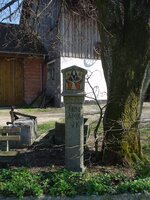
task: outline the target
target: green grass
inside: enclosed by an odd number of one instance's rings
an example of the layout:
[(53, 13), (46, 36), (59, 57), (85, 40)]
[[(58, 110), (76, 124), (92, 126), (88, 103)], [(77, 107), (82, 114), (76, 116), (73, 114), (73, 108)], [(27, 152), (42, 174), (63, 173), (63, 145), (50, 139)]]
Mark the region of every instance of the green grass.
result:
[(64, 112), (64, 108), (34, 108), (29, 107), (25, 108), (18, 109), (17, 108), (18, 112), (27, 113), (29, 114), (34, 113), (34, 114), (42, 112), (51, 113), (51, 112), (54, 113), (60, 112), (60, 113)]
[(46, 123), (40, 124), (37, 126), (38, 134), (39, 135), (43, 134), (44, 133), (49, 132), (47, 131), (55, 127), (55, 122), (48, 122)]
[[(23, 108), (16, 108), (15, 111), (18, 112), (31, 115), (35, 115), (39, 113), (59, 113), (57, 112), (62, 113), (64, 112), (64, 107), (60, 108), (49, 108), (51, 107), (47, 108), (36, 108), (27, 107)], [(8, 109), (0, 109), (0, 113), (1, 117), (3, 115), (9, 115), (10, 109), (11, 108), (6, 108)]]
[[(97, 122), (99, 121), (95, 121), (91, 123), (90, 124), (90, 129), (91, 133), (93, 133), (95, 128), (96, 128)], [(98, 135), (99, 135), (103, 133), (103, 126), (102, 121), (98, 129), (98, 133), (97, 131)]]
[(143, 153), (147, 158), (149, 161), (150, 159), (150, 123), (148, 123), (148, 124), (141, 128), (140, 129), (140, 135), (142, 147)]

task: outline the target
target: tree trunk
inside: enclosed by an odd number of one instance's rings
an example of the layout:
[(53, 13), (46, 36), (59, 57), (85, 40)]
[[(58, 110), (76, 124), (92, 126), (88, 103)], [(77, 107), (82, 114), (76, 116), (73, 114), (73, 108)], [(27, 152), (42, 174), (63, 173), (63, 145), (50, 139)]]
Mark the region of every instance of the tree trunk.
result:
[(141, 113), (141, 107), (142, 103), (141, 99), (141, 95), (143, 84), (143, 79), (145, 75), (149, 60), (149, 35), (148, 22), (149, 16), (148, 11), (149, 7), (149, 3), (145, 1), (117, 1), (97, 0), (97, 4), (99, 16), (99, 27), (101, 39), (102, 56), (101, 54), (103, 69), (107, 85), (108, 97), (108, 102), (104, 118), (104, 138), (102, 150), (103, 152), (103, 162), (111, 164), (125, 164), (129, 165), (133, 163), (135, 158), (141, 156), (141, 147), (138, 126)]
[[(139, 120), (139, 96), (138, 92), (133, 89), (132, 87), (130, 88), (121, 88), (124, 90), (120, 90), (119, 91), (121, 82), (116, 77), (116, 81), (119, 88), (117, 93), (112, 93), (111, 91), (110, 97), (112, 97), (108, 99), (108, 104), (105, 112), (104, 121), (104, 131), (105, 135), (103, 143), (103, 160), (105, 163), (114, 164), (123, 164), (125, 165), (132, 164), (132, 161), (136, 155), (139, 157), (141, 156), (141, 151), (139, 135), (138, 126)], [(117, 90), (117, 86), (115, 89)]]

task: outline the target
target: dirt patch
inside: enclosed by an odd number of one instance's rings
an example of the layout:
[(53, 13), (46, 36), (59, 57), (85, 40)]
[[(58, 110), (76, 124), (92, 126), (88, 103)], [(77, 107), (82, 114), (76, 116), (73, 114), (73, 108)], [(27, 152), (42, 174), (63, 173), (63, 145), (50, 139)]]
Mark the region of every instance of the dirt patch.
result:
[[(12, 168), (21, 167), (26, 167), (32, 170), (33, 171), (37, 171), (42, 170), (47, 171), (54, 167), (56, 168), (60, 168), (64, 167), (65, 163), (65, 154), (64, 145), (52, 145), (52, 144), (49, 140), (49, 134), (46, 134), (40, 141), (36, 142), (30, 147), (29, 148), (19, 149), (20, 154), (9, 163), (8, 166)], [(33, 109), (28, 112), (25, 110), (20, 109), (16, 109), (16, 111), (36, 116), (37, 118), (38, 124), (41, 124), (50, 121), (57, 121), (61, 119), (59, 118), (64, 118), (64, 108), (59, 108), (61, 109)], [(89, 150), (89, 149), (86, 145), (85, 150), (85, 162), (86, 166), (90, 166), (95, 162), (93, 159), (93, 150)], [(10, 121), (10, 118), (9, 109), (4, 109), (0, 114), (0, 125), (2, 126), (6, 125), (6, 122)], [(90, 110), (86, 105), (85, 110), (85, 116), (88, 117), (90, 113), (95, 113), (93, 112), (97, 111), (97, 108), (94, 104), (94, 106), (90, 106)], [(97, 116), (98, 115), (92, 115), (92, 119), (96, 120)], [(5, 165), (1, 165), (2, 168)]]
[[(0, 167), (3, 168), (7, 167), (12, 169), (15, 168), (25, 167), (26, 168), (33, 172), (38, 172), (43, 171), (47, 172), (49, 171), (61, 169), (65, 167), (65, 150), (64, 145), (52, 145), (49, 141), (49, 134), (47, 134), (43, 139), (36, 143), (35, 143), (30, 147), (26, 149), (20, 149), (20, 154), (15, 158), (8, 164), (7, 165), (3, 164)], [(94, 149), (94, 142), (92, 136), (90, 136), (87, 142), (87, 145), (85, 145), (84, 156), (84, 160), (85, 166), (88, 172), (93, 173), (116, 173), (120, 172), (127, 175), (129, 177), (134, 177), (134, 170), (133, 170), (119, 166), (104, 166), (100, 161), (96, 159)], [(100, 157), (100, 152), (99, 155)]]

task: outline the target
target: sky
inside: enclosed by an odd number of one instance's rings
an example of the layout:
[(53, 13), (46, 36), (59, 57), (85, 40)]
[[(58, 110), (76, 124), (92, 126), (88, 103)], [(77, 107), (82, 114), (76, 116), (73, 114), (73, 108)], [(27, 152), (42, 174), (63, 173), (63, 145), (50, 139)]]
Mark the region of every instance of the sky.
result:
[[(23, 0), (18, 0), (18, 2), (14, 3), (11, 7), (6, 9), (6, 10), (1, 12), (0, 15), (0, 22), (3, 23), (18, 24), (19, 24), (20, 18), (21, 8), (16, 12), (15, 13), (15, 14), (10, 17), (9, 18), (7, 17), (11, 15), (9, 14), (13, 12), (18, 8), (18, 6), (22, 1)], [(0, 0), (0, 8), (1, 8), (7, 3), (11, 1), (12, 0)], [(4, 18), (8, 18), (7, 19), (3, 20)]]

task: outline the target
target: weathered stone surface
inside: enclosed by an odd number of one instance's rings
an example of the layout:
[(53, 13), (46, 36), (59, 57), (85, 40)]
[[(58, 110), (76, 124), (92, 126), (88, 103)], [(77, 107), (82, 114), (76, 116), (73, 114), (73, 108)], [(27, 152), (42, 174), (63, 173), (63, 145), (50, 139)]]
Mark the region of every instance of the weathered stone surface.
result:
[(54, 139), (54, 143), (60, 145), (61, 144), (65, 144), (65, 123), (63, 122), (59, 122), (59, 121), (55, 123), (55, 128), (53, 137)]
[[(64, 144), (65, 144), (65, 122), (59, 121), (58, 120), (55, 124), (54, 135), (53, 134), (54, 143), (59, 145)], [(85, 145), (89, 135), (89, 124), (86, 118), (86, 121), (84, 117), (84, 143)]]
[(65, 114), (66, 118), (65, 125), (65, 158), (66, 168), (67, 168), (73, 171), (83, 171), (84, 169), (83, 157), (84, 151), (84, 139), (83, 132), (84, 132), (83, 128), (84, 124), (83, 113), (83, 109), (82, 105), (78, 104), (79, 105), (73, 104), (65, 104)]
[(20, 147), (24, 147), (32, 145), (35, 140), (37, 137), (37, 120), (35, 119), (31, 119), (27, 117), (22, 117), (14, 121), (14, 125), (21, 128), (21, 134), (20, 132), (21, 138), (21, 139), (19, 143), (17, 144), (16, 145)]

